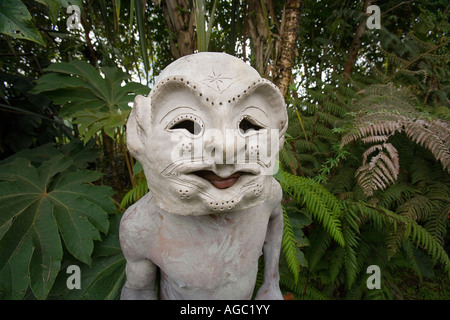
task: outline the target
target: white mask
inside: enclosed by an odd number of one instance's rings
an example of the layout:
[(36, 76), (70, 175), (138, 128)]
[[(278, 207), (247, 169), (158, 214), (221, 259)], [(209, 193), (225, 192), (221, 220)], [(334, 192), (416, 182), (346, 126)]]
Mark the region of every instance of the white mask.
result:
[(244, 209), (260, 204), (272, 190), (273, 174), (277, 167), (278, 153), (283, 145), (287, 122), (285, 102), (278, 88), (269, 81), (260, 77), (257, 71), (239, 59), (224, 53), (208, 53), (194, 54), (180, 58), (164, 69), (149, 97), (137, 96), (127, 124), (127, 144), (131, 153), (143, 166), (150, 190), (158, 206), (167, 212), (183, 215), (200, 215)]

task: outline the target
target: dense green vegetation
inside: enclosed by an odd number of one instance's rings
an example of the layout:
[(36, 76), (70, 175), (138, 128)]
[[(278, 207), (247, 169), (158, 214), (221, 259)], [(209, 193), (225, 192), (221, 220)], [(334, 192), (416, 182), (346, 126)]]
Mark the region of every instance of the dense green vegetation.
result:
[[(184, 0), (162, 1), (128, 0), (0, 0), (0, 299), (118, 299), (125, 277), (125, 262), (118, 242), (118, 225), (122, 213), (148, 190), (142, 168), (127, 152), (125, 125), (135, 94), (148, 94), (159, 72), (175, 58), (198, 51), (222, 51), (241, 57), (281, 88), (286, 98), (290, 123), (280, 155), (280, 170), (275, 176), (283, 187), (284, 231), (280, 266), (282, 291), (295, 299), (450, 299), (449, 227), (450, 207), (450, 72), (449, 3), (443, 0), (402, 1), (398, 0), (321, 1), (299, 0)], [(66, 285), (68, 265), (78, 265), (81, 269), (81, 290), (69, 290)], [(368, 29), (365, 11), (370, 4), (378, 5), (381, 12), (380, 28)], [(367, 288), (369, 265), (378, 265), (381, 271), (381, 289)], [(70, 4), (80, 7), (80, 20), (75, 20), (77, 13), (67, 9)], [(68, 20), (79, 27), (69, 30)], [(290, 84), (283, 90), (286, 78)]]

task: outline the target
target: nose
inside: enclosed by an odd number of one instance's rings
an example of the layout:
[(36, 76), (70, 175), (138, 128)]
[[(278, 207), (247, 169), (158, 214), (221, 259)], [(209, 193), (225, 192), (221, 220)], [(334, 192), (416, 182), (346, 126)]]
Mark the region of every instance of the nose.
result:
[(246, 148), (245, 143), (245, 139), (240, 136), (237, 130), (232, 129), (228, 129), (224, 131), (217, 130), (213, 130), (209, 134), (207, 140), (210, 141), (205, 143), (205, 149), (209, 155), (213, 158), (215, 164), (222, 164), (233, 165), (237, 163), (241, 160), (245, 159), (245, 152)]

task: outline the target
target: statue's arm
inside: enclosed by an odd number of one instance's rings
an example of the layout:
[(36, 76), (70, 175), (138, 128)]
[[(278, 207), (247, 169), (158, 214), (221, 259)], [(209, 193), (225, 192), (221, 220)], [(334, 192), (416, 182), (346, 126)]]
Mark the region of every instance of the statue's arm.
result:
[(157, 299), (155, 292), (155, 281), (158, 270), (156, 265), (148, 259), (132, 260), (127, 258), (126, 269), (126, 275), (127, 279), (121, 293), (121, 300), (153, 300)]
[(266, 235), (265, 244), (263, 248), (264, 258), (264, 282), (258, 291), (255, 299), (283, 299), (279, 285), (279, 262), (283, 232), (283, 213), (281, 205), (280, 203), (273, 211), (270, 218)]
[(148, 248), (144, 245), (148, 242), (149, 230), (142, 227), (142, 225), (148, 225), (149, 221), (143, 221), (138, 214), (143, 211), (134, 206), (127, 210), (122, 218), (119, 233), (121, 248), (126, 260), (126, 281), (121, 293), (121, 300), (144, 300), (157, 299), (155, 292), (155, 282), (158, 270), (157, 266), (150, 260), (146, 257), (145, 253)]

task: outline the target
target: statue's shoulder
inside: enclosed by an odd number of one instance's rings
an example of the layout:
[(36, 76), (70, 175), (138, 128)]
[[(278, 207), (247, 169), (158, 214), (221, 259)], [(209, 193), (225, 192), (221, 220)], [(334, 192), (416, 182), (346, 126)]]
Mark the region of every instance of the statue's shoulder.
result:
[(272, 180), (272, 186), (271, 191), (272, 189), (272, 195), (273, 201), (277, 204), (279, 204), (281, 201), (283, 197), (282, 187), (281, 186), (279, 182), (274, 178)]
[(154, 204), (153, 195), (149, 192), (127, 209), (122, 218), (123, 219), (145, 219), (153, 211)]
[(142, 233), (143, 229), (150, 232), (154, 224), (154, 218), (157, 211), (154, 203), (152, 194), (149, 192), (137, 202), (128, 208), (121, 218), (120, 227), (120, 232), (123, 233), (134, 234), (138, 230)]
[(146, 252), (148, 248), (149, 243), (148, 239), (155, 239), (155, 233), (157, 233), (158, 223), (155, 218), (158, 214), (151, 193), (148, 193), (136, 203), (129, 207), (123, 215), (120, 223), (119, 236), (122, 250), (127, 257), (131, 259), (137, 259), (146, 256)]
[(268, 210), (271, 212), (279, 206), (281, 202), (283, 197), (283, 193), (282, 188), (280, 184), (275, 178), (270, 178), (272, 179), (267, 180), (267, 189), (266, 193), (264, 197), (255, 208), (259, 208), (256, 210)]

